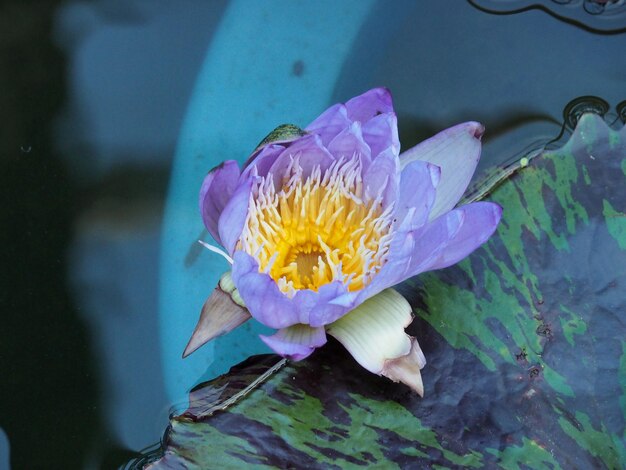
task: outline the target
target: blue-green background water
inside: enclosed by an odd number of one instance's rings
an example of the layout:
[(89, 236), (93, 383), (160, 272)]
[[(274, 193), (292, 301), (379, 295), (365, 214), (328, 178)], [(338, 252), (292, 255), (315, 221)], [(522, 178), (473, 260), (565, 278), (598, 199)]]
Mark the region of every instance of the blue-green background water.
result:
[(44, 2), (36, 9), (16, 0), (0, 10), (0, 99), (3, 203), (0, 211), (3, 242), (0, 354), (3, 382), (0, 388), (0, 469), (12, 462), (14, 468), (110, 468), (123, 463), (137, 451), (160, 440), (171, 407), (184, 404), (187, 391), (200, 380), (217, 375), (249, 355), (265, 350), (253, 322), (205, 347), (183, 362), (180, 356), (204, 301), (227, 264), (194, 244), (203, 231), (197, 211), (197, 191), (206, 171), (224, 159), (242, 160), (274, 126), (288, 121), (304, 126), (329, 105), (383, 84), (393, 90), (403, 149), (461, 120), (481, 120), (487, 127), (481, 168), (507, 160), (528, 146), (557, 136), (565, 104), (581, 95), (598, 95), (612, 106), (625, 99), (626, 62), (617, 59), (626, 44), (625, 36), (594, 34), (536, 10), (509, 16), (487, 15), (462, 1), (429, 2), (357, 0), (307, 2), (102, 0), (93, 2)]

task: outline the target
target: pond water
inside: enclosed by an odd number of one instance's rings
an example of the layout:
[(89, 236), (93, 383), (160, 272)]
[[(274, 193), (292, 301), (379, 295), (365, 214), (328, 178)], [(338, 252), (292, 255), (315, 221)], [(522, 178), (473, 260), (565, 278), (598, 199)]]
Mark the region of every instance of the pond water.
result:
[(206, 171), (225, 159), (242, 160), (274, 126), (288, 121), (304, 126), (326, 107), (381, 84), (392, 90), (404, 149), (441, 130), (464, 120), (480, 120), (487, 127), (480, 170), (518, 158), (523, 151), (541, 146), (560, 136), (564, 108), (577, 97), (597, 96), (582, 102), (619, 122), (619, 106), (626, 98), (626, 61), (617, 60), (626, 45), (626, 14), (615, 5), (604, 23), (584, 9), (590, 2), (572, 2), (567, 11), (559, 2), (545, 1), (545, 8), (522, 8), (526, 2), (509, 2), (519, 13), (494, 14), (475, 7), (493, 8), (497, 2), (386, 2), (370, 0), (313, 3), (234, 1), (103, 0), (90, 2), (46, 2), (46, 8), (32, 8), (17, 1), (0, 16), (0, 78), (3, 84), (2, 107), (3, 189), (6, 193), (0, 210), (4, 245), (0, 362), (4, 379), (0, 392), (0, 468), (49, 468), (115, 468), (161, 438), (171, 410), (185, 406), (188, 390), (200, 381), (217, 376), (250, 355), (268, 350), (257, 336), (261, 329), (252, 322), (181, 360), (181, 354), (204, 301), (227, 266), (223, 260), (197, 248), (196, 239), (208, 239), (197, 211), (197, 192)]

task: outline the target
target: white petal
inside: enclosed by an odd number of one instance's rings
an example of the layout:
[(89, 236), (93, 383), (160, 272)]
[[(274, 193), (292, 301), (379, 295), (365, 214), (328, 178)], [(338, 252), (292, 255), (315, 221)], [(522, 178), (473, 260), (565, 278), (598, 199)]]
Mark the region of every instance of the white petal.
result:
[(425, 366), (426, 361), (422, 351), (416, 339), (411, 337), (411, 349), (408, 355), (386, 361), (382, 374), (395, 382), (401, 382), (409, 386), (418, 394), (423, 397), (424, 391), (420, 370)]
[(373, 373), (386, 376), (395, 381), (402, 381), (422, 396), (423, 392), (419, 371), (426, 363), (415, 339), (407, 335), (404, 330), (413, 319), (411, 305), (398, 293), (392, 289), (386, 289), (368, 300), (335, 322), (327, 326), (327, 332), (342, 343), (360, 365)]
[(441, 177), (436, 192), (436, 198), (428, 219), (432, 220), (453, 208), (457, 203), (465, 191), (474, 173), (480, 157), (481, 149), (481, 144), (480, 140), (484, 131), (482, 124), (475, 122), (467, 122), (445, 130), (404, 152), (399, 156), (402, 169), (415, 160), (427, 161), (441, 168)]

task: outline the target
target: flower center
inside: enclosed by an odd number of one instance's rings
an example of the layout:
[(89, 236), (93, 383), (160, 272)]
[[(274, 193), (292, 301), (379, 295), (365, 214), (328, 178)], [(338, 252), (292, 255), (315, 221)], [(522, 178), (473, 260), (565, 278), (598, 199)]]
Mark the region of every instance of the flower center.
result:
[(309, 247), (301, 248), (303, 247), (294, 247), (290, 252), (288, 264), (295, 263), (297, 274), (304, 285), (313, 285), (314, 274), (317, 270), (315, 268), (319, 267), (319, 260), (324, 258), (324, 253), (317, 249), (310, 250)]
[(391, 205), (383, 210), (381, 197), (365, 201), (363, 192), (359, 158), (337, 160), (325, 173), (316, 166), (305, 180), (302, 175), (303, 171), (297, 155), (292, 160), (281, 181), (275, 184), (272, 174), (258, 179), (250, 198), (248, 216), (238, 247), (257, 259), (261, 272), (267, 272), (276, 282), (280, 289), (292, 297), (297, 289), (311, 289), (316, 291), (322, 286), (336, 280), (343, 281), (351, 292), (363, 288), (380, 269), (385, 262), (391, 235)]

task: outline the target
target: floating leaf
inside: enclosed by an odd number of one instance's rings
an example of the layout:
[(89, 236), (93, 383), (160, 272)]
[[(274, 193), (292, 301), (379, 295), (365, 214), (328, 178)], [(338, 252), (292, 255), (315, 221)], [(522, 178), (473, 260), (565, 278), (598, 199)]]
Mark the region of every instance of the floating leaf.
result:
[(303, 361), (277, 368), (279, 359), (255, 358), (223, 377), (193, 389), (189, 411), (171, 421), (164, 443), (165, 456), (149, 468), (243, 468), (250, 465), (286, 468), (342, 468), (361, 465), (389, 468), (461, 467), (548, 468), (622, 468), (626, 455), (626, 130), (612, 131), (598, 116), (584, 115), (568, 143), (557, 151), (545, 152), (517, 167), (516, 173), (504, 169), (498, 185), (480, 190), (504, 207), (504, 216), (496, 236), (459, 265), (417, 277), (398, 288), (412, 303), (417, 317), (407, 332), (417, 338), (429, 361), (422, 373), (426, 398), (420, 399), (406, 387), (365, 372), (335, 341)]

